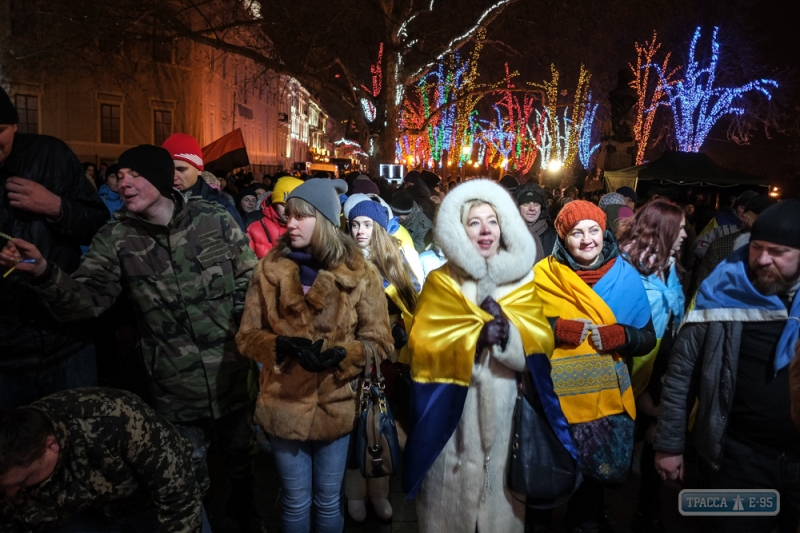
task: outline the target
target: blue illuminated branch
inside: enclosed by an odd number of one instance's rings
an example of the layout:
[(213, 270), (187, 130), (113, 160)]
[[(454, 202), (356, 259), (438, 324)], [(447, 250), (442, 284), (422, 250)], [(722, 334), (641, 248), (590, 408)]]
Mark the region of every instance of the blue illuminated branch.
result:
[(578, 154), (582, 166), (586, 169), (590, 168), (591, 160), (594, 154), (600, 147), (599, 143), (592, 145), (593, 124), (599, 104), (591, 102), (591, 93), (589, 93), (586, 113), (584, 114), (582, 122), (579, 127)]
[(723, 116), (728, 114), (741, 115), (745, 112), (742, 107), (733, 105), (733, 101), (749, 91), (757, 91), (762, 93), (771, 100), (770, 87), (778, 88), (777, 81), (766, 79), (758, 79), (736, 88), (714, 87), (716, 69), (719, 57), (719, 45), (717, 41), (718, 27), (715, 27), (712, 36), (712, 56), (707, 68), (701, 68), (696, 58), (696, 47), (702, 29), (698, 26), (690, 44), (687, 64), (685, 68), (685, 78), (672, 84), (668, 83), (665, 74), (659, 65), (652, 65), (659, 74), (660, 84), (659, 88), (665, 92), (673, 114), (676, 140), (681, 151), (698, 152), (714, 124)]

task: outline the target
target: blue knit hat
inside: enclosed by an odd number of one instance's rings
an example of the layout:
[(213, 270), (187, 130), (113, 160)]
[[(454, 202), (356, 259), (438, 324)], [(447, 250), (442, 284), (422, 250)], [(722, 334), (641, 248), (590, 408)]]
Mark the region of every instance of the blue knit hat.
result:
[(388, 212), (386, 208), (377, 201), (365, 200), (355, 205), (349, 212), (349, 220), (351, 221), (360, 216), (365, 216), (371, 219), (385, 229), (387, 229), (389, 221)]

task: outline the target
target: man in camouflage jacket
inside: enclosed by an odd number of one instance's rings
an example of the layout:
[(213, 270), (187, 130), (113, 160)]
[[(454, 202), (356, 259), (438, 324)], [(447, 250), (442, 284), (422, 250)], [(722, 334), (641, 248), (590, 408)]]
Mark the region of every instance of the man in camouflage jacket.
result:
[[(99, 230), (76, 272), (69, 275), (41, 256), (35, 247), (17, 238), (0, 252), (1, 264), (12, 264), (23, 255), (36, 262), (16, 265), (34, 275), (30, 282), (50, 312), (59, 320), (68, 321), (97, 316), (109, 309), (123, 289), (128, 292), (136, 311), (144, 363), (148, 373), (154, 408), (173, 423), (199, 427), (208, 435), (214, 434), (225, 451), (228, 471), (234, 481), (231, 502), (252, 502), (251, 484), (256, 447), (252, 420), (256, 391), (255, 363), (238, 353), (235, 340), (250, 276), (257, 261), (243, 232), (222, 206), (202, 200), (186, 199), (172, 188), (174, 164), (167, 150), (144, 144), (123, 153), (119, 160), (119, 187), (126, 209), (116, 214), (116, 219)], [(248, 513), (231, 512), (242, 517)]]
[[(79, 523), (91, 517), (93, 522), (110, 525), (135, 521), (149, 524), (149, 531), (192, 533), (201, 531), (201, 494), (191, 467), (191, 447), (172, 426), (135, 396), (127, 392), (110, 389), (88, 388), (70, 390), (51, 395), (24, 408), (0, 411), (0, 531), (5, 533), (48, 532), (62, 525)], [(26, 455), (35, 459), (30, 464), (18, 463)]]

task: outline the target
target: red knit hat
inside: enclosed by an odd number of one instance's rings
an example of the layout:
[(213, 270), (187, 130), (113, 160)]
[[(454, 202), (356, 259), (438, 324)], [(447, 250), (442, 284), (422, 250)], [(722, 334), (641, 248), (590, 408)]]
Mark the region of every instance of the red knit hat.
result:
[(198, 142), (193, 136), (183, 133), (175, 133), (166, 139), (161, 147), (168, 151), (174, 160), (180, 160), (189, 163), (200, 171), (204, 170), (202, 150)]
[(591, 202), (579, 200), (575, 200), (568, 203), (562, 208), (554, 222), (555, 229), (563, 241), (569, 231), (582, 220), (592, 220), (598, 223), (604, 233), (606, 229), (606, 215), (600, 208)]

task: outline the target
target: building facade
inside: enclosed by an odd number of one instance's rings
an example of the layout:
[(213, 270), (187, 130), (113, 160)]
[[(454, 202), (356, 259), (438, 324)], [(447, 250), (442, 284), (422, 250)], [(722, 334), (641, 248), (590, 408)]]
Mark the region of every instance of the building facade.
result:
[[(99, 42), (94, 67), (61, 65), (57, 68), (41, 68), (34, 62), (27, 62), (11, 57), (8, 46), (0, 46), (0, 83), (8, 91), (20, 114), (19, 131), (52, 135), (65, 141), (82, 160), (95, 163), (112, 162), (126, 149), (141, 144), (161, 144), (171, 133), (184, 132), (195, 136), (203, 146), (238, 128), (242, 130), (252, 169), (268, 172), (291, 168), (294, 162), (311, 161), (314, 155), (331, 153), (333, 139), (328, 130), (332, 123), (320, 104), (296, 80), (265, 71), (250, 60), (184, 41), (153, 42), (132, 40), (112, 43)], [(0, 42), (14, 43), (16, 35), (30, 31), (30, 25), (17, 24), (21, 3), (14, 0), (0, 0)]]

